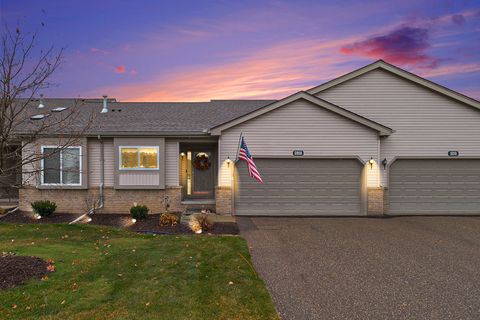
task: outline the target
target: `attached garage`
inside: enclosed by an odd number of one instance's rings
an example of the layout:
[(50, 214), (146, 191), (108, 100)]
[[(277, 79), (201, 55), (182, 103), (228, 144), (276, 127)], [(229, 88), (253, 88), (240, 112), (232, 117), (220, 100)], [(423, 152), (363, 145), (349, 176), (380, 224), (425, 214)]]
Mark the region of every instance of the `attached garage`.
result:
[(363, 166), (358, 159), (296, 159), (286, 158), (274, 159), (258, 158), (254, 160), (261, 173), (265, 182), (261, 184), (248, 176), (248, 170), (244, 160), (237, 163), (237, 179), (235, 201), (236, 215), (289, 216), (355, 216), (362, 215), (361, 179)]
[(389, 215), (410, 215), (423, 214), (427, 215), (444, 214), (480, 214), (480, 159), (400, 159), (392, 163), (390, 170), (390, 183), (389, 198), (390, 204)]

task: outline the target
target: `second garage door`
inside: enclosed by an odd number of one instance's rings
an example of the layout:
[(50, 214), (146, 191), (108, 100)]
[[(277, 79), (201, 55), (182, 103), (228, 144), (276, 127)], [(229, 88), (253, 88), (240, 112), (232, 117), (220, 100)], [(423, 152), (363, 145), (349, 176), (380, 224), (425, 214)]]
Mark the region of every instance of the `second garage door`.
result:
[(363, 166), (357, 159), (255, 159), (255, 162), (266, 184), (261, 184), (248, 176), (247, 168), (244, 161), (238, 161), (237, 190), (235, 200), (236, 215), (285, 216), (361, 215), (361, 174)]
[(392, 165), (390, 171), (390, 189), (389, 193), (390, 205), (389, 214), (398, 215), (421, 214), (480, 214), (480, 160), (468, 159), (456, 159), (422, 160), (405, 159), (395, 161)]

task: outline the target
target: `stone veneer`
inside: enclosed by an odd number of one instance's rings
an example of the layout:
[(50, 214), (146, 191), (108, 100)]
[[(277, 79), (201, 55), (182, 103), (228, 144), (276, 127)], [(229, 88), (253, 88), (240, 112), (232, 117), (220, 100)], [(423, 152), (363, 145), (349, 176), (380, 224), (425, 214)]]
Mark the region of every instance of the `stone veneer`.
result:
[(231, 187), (225, 186), (217, 186), (215, 189), (216, 211), (217, 214), (224, 215), (231, 215), (232, 213), (232, 192)]
[[(184, 212), (184, 205), (181, 204), (182, 192), (181, 187), (167, 187), (166, 190), (120, 190), (109, 188), (104, 188), (104, 208), (97, 212), (104, 213), (128, 214), (131, 206), (135, 203), (148, 206), (151, 214), (165, 212), (165, 195), (168, 195), (170, 203), (169, 211), (176, 212)], [(38, 200), (48, 200), (56, 202), (57, 206), (57, 212), (66, 213), (85, 213), (89, 208), (88, 203), (92, 203), (99, 198), (99, 189), (78, 190), (70, 189), (38, 189), (34, 187), (25, 187), (20, 189), (19, 202), (20, 210), (31, 211), (31, 203)]]
[(367, 212), (367, 216), (383, 216), (385, 212), (384, 204), (385, 190), (383, 187), (378, 187), (374, 188), (368, 188), (367, 193), (367, 198), (368, 203)]

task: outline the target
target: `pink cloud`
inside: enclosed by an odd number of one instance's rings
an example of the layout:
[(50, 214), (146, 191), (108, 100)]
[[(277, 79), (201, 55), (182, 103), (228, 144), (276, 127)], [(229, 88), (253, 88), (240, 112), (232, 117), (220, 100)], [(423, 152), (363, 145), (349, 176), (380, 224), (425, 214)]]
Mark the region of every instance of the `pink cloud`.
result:
[(435, 67), (438, 63), (437, 59), (428, 55), (425, 51), (430, 47), (429, 38), (429, 31), (427, 28), (413, 27), (402, 26), (384, 35), (371, 37), (361, 41), (341, 47), (340, 52), (347, 55), (355, 55), (378, 59), (383, 59), (394, 64), (419, 66), (431, 68)]
[(124, 65), (120, 65), (120, 66), (115, 67), (115, 69), (114, 69), (116, 73), (122, 74), (126, 72), (126, 67)]
[(338, 55), (338, 47), (356, 39), (354, 38), (343, 40), (326, 40), (322, 41), (305, 39), (288, 42), (251, 53), (239, 61), (195, 68), (189, 68), (165, 75), (147, 82), (99, 89), (126, 101), (207, 101), (211, 99), (249, 99), (280, 98), (295, 92), (306, 89), (321, 82), (350, 71), (350, 67), (343, 65), (351, 60), (348, 56)]

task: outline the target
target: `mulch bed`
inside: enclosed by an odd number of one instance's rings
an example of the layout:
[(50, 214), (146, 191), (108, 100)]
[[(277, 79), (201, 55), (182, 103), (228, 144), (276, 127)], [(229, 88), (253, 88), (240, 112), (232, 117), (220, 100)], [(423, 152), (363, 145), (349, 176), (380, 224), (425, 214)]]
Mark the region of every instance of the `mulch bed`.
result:
[(32, 212), (28, 212), (16, 211), (11, 213), (10, 213), (0, 219), (0, 223), (6, 222), (10, 223), (25, 224), (41, 224), (64, 223), (68, 223), (81, 215), (77, 214), (55, 214), (49, 217), (43, 217), (40, 219), (35, 219)]
[[(194, 234), (187, 225), (179, 224), (175, 226), (159, 226), (160, 214), (154, 214), (148, 215), (146, 219), (137, 219), (136, 223), (132, 223), (131, 215), (119, 214), (94, 214), (89, 216), (92, 220), (88, 224), (108, 226), (123, 228), (136, 232), (146, 233), (167, 234)], [(25, 224), (60, 223), (68, 223), (72, 221), (81, 215), (78, 215), (57, 213), (49, 217), (44, 217), (38, 220), (33, 218), (32, 213), (16, 211), (0, 219), (0, 223), (6, 222), (11, 223)], [(228, 222), (216, 222), (212, 230), (204, 233), (209, 234), (223, 234), (236, 235), (240, 233), (236, 223)], [(87, 223), (85, 220), (79, 223)]]
[(48, 273), (47, 267), (49, 264), (45, 261), (37, 257), (6, 255), (0, 255), (0, 290), (15, 287), (33, 278), (40, 279)]

